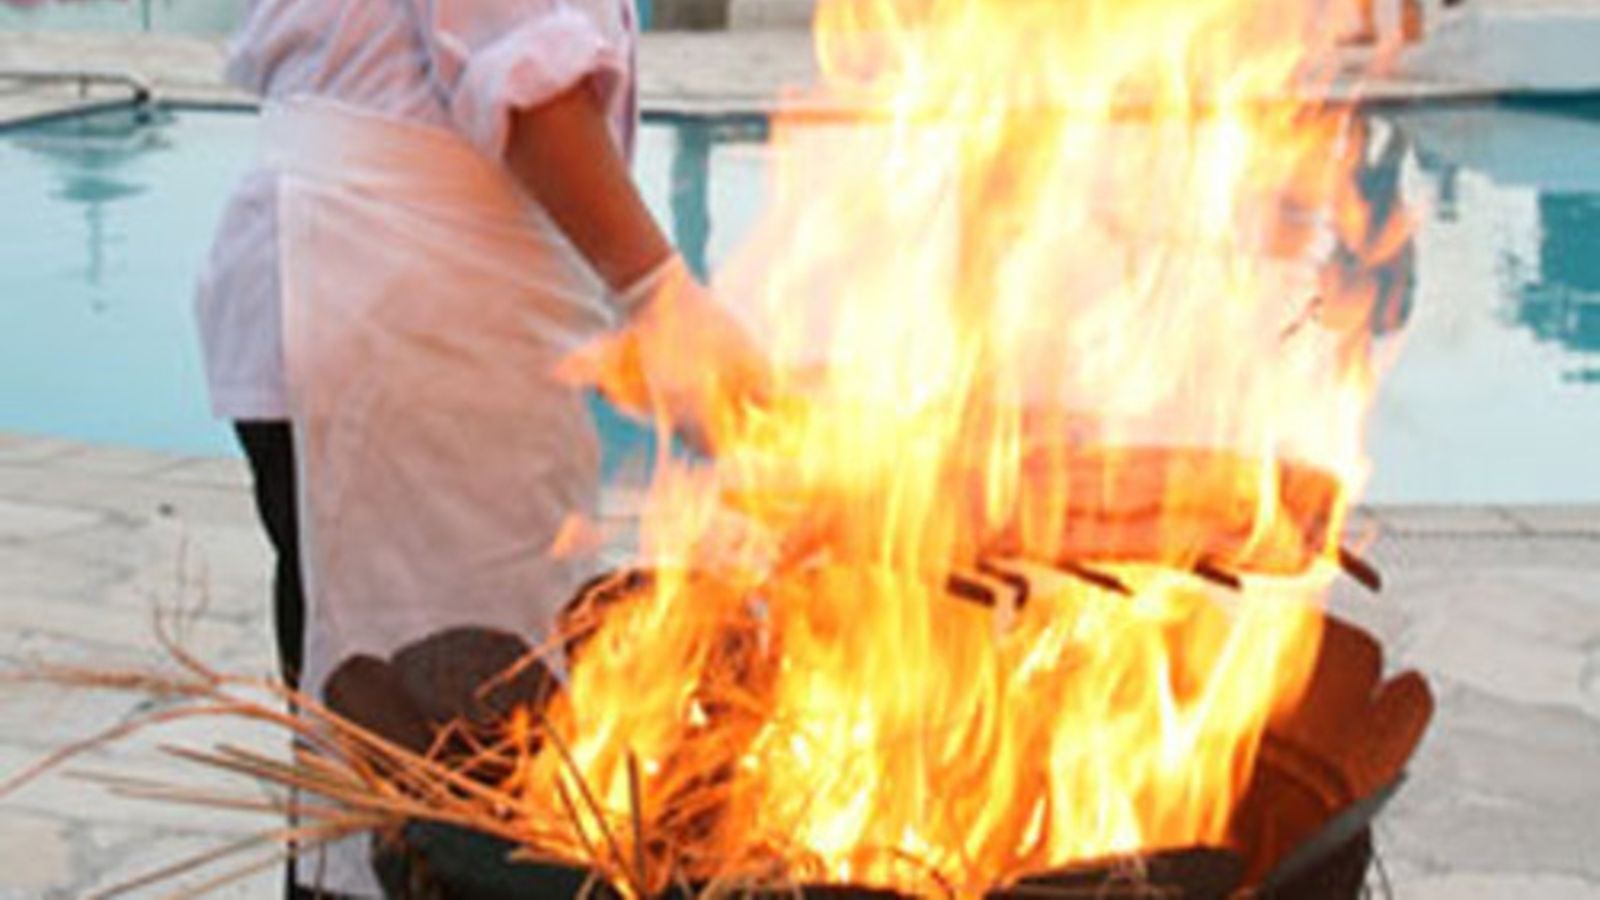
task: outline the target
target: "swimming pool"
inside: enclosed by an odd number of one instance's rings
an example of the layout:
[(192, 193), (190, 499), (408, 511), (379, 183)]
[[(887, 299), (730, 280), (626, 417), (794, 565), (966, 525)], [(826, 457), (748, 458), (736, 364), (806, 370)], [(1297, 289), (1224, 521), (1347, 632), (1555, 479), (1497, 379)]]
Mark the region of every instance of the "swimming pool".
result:
[(80, 0), (71, 3), (55, 2), (12, 4), (0, 4), (0, 30), (18, 30), (147, 32), (214, 35), (228, 34), (238, 22), (246, 0)]
[[(1600, 502), (1600, 255), (1600, 167), (1582, 164), (1600, 145), (1600, 106), (1569, 100), (1561, 104), (1416, 106), (1377, 113), (1365, 179), (1375, 201), (1401, 194), (1424, 212), (1415, 244), (1415, 289), (1379, 326), (1406, 345), (1378, 400), (1369, 440), (1376, 466), (1367, 497), (1378, 502)], [(225, 193), (248, 160), (255, 120), (251, 115), (180, 111), (104, 114), (0, 133), (0, 371), (0, 428), (194, 453), (234, 452), (227, 432), (208, 418), (189, 308), (191, 283)], [(637, 171), (648, 202), (693, 263), (704, 267), (726, 257), (763, 207), (765, 154), (759, 121), (650, 122), (642, 132)], [(641, 435), (612, 419), (602, 423), (612, 463), (636, 447)]]

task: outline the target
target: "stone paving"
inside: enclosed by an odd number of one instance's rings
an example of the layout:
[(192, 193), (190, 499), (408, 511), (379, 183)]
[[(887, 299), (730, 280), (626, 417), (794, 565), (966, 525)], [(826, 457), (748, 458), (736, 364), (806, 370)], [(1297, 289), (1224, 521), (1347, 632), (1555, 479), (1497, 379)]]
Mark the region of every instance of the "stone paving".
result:
[[(1430, 677), (1440, 701), (1438, 714), (1394, 808), (1381, 822), (1380, 847), (1396, 897), (1566, 900), (1600, 897), (1600, 707), (1600, 507), (1388, 507), (1364, 510), (1352, 527), (1389, 583), (1376, 597), (1344, 584), (1334, 593), (1334, 609), (1382, 635), (1393, 667), (1419, 668)], [(253, 519), (242, 462), (231, 459), (189, 458), (7, 434), (0, 440), (0, 658), (9, 664), (34, 659), (113, 663), (157, 658), (153, 627), (158, 609), (188, 608), (193, 614), (185, 641), (199, 656), (233, 672), (269, 672), (267, 550)], [(75, 898), (246, 834), (260, 819), (109, 797), (101, 786), (54, 774), (0, 801), (0, 899)], [(14, 772), (48, 752), (150, 707), (143, 698), (4, 685), (0, 690), (0, 773)], [(198, 774), (161, 759), (149, 737), (97, 750), (72, 768), (127, 774)], [(160, 742), (208, 746), (223, 740), (271, 751), (279, 738), (243, 725), (213, 723), (162, 732)], [(218, 897), (273, 897), (277, 874), (270, 871), (218, 893)]]
[[(206, 601), (185, 638), (200, 654), (231, 670), (265, 673), (269, 665), (266, 547), (254, 529), (242, 466), (235, 460), (177, 459), (149, 453), (9, 436), (0, 441), (0, 654), (10, 664), (38, 659), (111, 665), (155, 659), (154, 625), (157, 608), (200, 604), (203, 584)], [(57, 774), (0, 801), (0, 899), (76, 898), (214, 846), (259, 824), (240, 816), (116, 800), (100, 787)], [(0, 773), (10, 775), (46, 753), (124, 720), (149, 706), (142, 697), (21, 687), (0, 682)], [(145, 738), (95, 751), (73, 767), (127, 773), (173, 772)], [(218, 895), (244, 898), (272, 897), (279, 879), (275, 871)], [(229, 738), (253, 746), (277, 746), (272, 735), (243, 733)], [(214, 726), (180, 728), (192, 740), (214, 741)]]
[[(1396, 897), (1429, 900), (1581, 900), (1600, 897), (1600, 541), (1600, 506), (1379, 508), (1365, 511), (1356, 523), (1389, 583), (1375, 599), (1345, 585), (1335, 593), (1334, 607), (1384, 637), (1392, 666), (1420, 667), (1434, 683), (1441, 706), (1404, 791), (1381, 824), (1380, 847)], [(269, 670), (267, 550), (253, 520), (242, 464), (235, 459), (194, 459), (16, 435), (0, 437), (0, 659), (111, 662), (152, 658), (155, 612), (176, 606), (192, 611), (186, 642), (198, 655), (232, 671)], [(55, 775), (0, 800), (0, 900), (74, 899), (243, 835), (262, 823), (243, 816), (116, 799), (99, 786)], [(781, 87), (813, 76), (808, 37), (798, 31), (728, 35), (649, 34), (641, 51), (645, 105), (660, 112), (727, 112), (769, 108)], [(192, 102), (249, 103), (217, 80), (221, 44), (203, 39), (0, 34), (0, 71), (90, 69), (138, 73), (162, 97)], [(0, 680), (0, 778), (69, 742), (149, 707), (143, 698), (19, 687)], [(124, 86), (24, 83), (0, 76), (0, 122), (125, 96)], [(162, 760), (147, 737), (94, 751), (76, 767), (123, 773), (195, 773)], [(211, 724), (163, 733), (163, 742), (231, 742), (271, 750), (279, 737), (240, 726)], [(269, 870), (216, 894), (225, 897), (277, 897), (278, 874)], [(1480, 87), (1397, 79), (1389, 88), (1403, 96)]]

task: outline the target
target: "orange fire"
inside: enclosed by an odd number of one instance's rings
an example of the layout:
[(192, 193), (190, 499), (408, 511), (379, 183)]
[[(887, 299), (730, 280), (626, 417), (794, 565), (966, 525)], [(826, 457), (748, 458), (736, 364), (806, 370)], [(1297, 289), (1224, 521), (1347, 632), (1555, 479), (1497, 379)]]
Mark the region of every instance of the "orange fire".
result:
[(600, 608), (547, 723), (552, 735), (516, 776), (530, 819), (577, 818), (568, 846), (658, 888), (673, 877), (840, 882), (964, 896), (1076, 861), (1193, 844), (1222, 845), (1267, 721), (1297, 698), (1320, 638), (1319, 600), (1331, 577), (1344, 510), (1365, 476), (1361, 440), (1373, 373), (1360, 316), (1310, 314), (1365, 309), (1372, 297), (1329, 295), (1351, 281), (1321, 276), (1332, 243), (1377, 247), (1350, 180), (1353, 132), (1347, 111), (1303, 99), (1335, 75), (1336, 4), (1258, 0), (822, 0), (816, 28), (822, 83), (795, 108), (844, 105), (854, 112), (846, 128), (798, 112), (775, 123), (773, 197), (752, 239), (718, 281), (724, 295), (747, 301), (781, 366), (779, 405), (719, 415), (715, 463), (661, 466), (642, 516), (642, 555), (656, 578), (632, 600)]

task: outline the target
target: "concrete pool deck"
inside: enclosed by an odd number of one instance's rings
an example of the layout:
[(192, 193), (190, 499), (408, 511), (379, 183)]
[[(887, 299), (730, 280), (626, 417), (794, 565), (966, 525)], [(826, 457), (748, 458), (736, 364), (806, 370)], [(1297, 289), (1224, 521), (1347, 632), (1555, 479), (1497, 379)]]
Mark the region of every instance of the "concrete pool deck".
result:
[[(1433, 682), (1440, 709), (1397, 803), (1381, 822), (1379, 845), (1396, 897), (1429, 900), (1515, 897), (1521, 900), (1600, 898), (1600, 548), (1600, 505), (1554, 507), (1384, 507), (1362, 511), (1355, 527), (1373, 540), (1369, 555), (1388, 577), (1385, 593), (1371, 598), (1342, 583), (1334, 607), (1383, 636), (1393, 667), (1419, 667)], [(112, 662), (152, 658), (154, 610), (177, 602), (196, 609), (186, 640), (198, 655), (232, 671), (269, 670), (267, 551), (255, 523), (242, 464), (234, 459), (191, 458), (0, 433), (0, 662), (42, 659)], [(252, 817), (117, 799), (98, 786), (54, 775), (0, 801), (0, 900), (72, 899), (218, 845), (263, 825)], [(799, 31), (647, 35), (642, 51), (644, 105), (657, 112), (722, 113), (767, 109), (781, 86), (812, 77), (809, 37)], [(0, 33), (0, 70), (137, 72), (162, 99), (247, 106), (251, 100), (219, 83), (220, 41), (183, 38)], [(0, 779), (51, 750), (150, 707), (142, 697), (18, 688), (0, 682)], [(127, 96), (127, 87), (95, 83), (80, 97), (77, 84), (10, 81), (0, 74), (0, 123)], [(99, 749), (76, 767), (120, 773), (195, 775), (192, 770), (161, 762), (149, 739)], [(1514, 82), (1412, 77), (1384, 83), (1393, 97), (1471, 96)], [(212, 724), (166, 732), (161, 741), (208, 745), (222, 740), (273, 750), (277, 737), (241, 726)], [(268, 871), (218, 894), (242, 898), (277, 897), (277, 873)]]
[[(1563, 900), (1600, 897), (1600, 617), (1600, 505), (1564, 507), (1386, 507), (1362, 510), (1352, 527), (1372, 542), (1368, 555), (1385, 574), (1387, 587), (1374, 597), (1347, 583), (1335, 591), (1334, 608), (1383, 637), (1391, 668), (1419, 668), (1430, 678), (1440, 702), (1436, 718), (1395, 806), (1380, 822), (1379, 847), (1397, 898)], [(241, 460), (192, 458), (15, 435), (0, 438), (0, 662), (47, 659), (109, 663), (155, 659), (155, 609), (181, 604), (195, 611), (186, 642), (202, 658), (233, 672), (269, 671), (267, 547), (256, 525)], [(263, 825), (258, 818), (114, 798), (100, 787), (55, 773), (0, 801), (0, 899), (73, 898), (205, 850)], [(0, 691), (0, 774), (13, 773), (49, 751), (151, 707), (144, 697), (9, 686)], [(162, 760), (145, 737), (96, 751), (71, 768), (126, 774), (199, 774)], [(223, 740), (272, 751), (277, 736), (241, 725), (212, 723), (165, 731), (158, 740), (206, 747)], [(268, 871), (218, 895), (239, 898), (274, 897), (276, 873)]]
[[(1600, 62), (1589, 49), (1600, 44), (1600, 5), (1584, 0), (1501, 0), (1474, 4), (1484, 12), (1443, 18), (1434, 41), (1404, 52), (1378, 76), (1362, 80), (1360, 95), (1372, 99), (1397, 101), (1488, 96), (1505, 90), (1600, 90)], [(252, 106), (254, 99), (222, 82), (222, 39), (150, 34), (115, 34), (0, 32), (0, 126), (129, 96), (126, 86), (94, 83), (84, 93), (76, 81), (43, 83), (14, 77), (18, 73), (73, 73), (81, 71), (131, 74), (150, 86), (156, 97), (172, 102)], [(731, 114), (767, 111), (778, 106), (786, 88), (814, 82), (816, 73), (811, 36), (803, 29), (777, 28), (708, 32), (651, 32), (644, 35), (640, 46), (640, 89), (643, 108), (656, 113)], [(1336, 98), (1352, 96), (1357, 76), (1369, 67), (1370, 50), (1352, 47), (1342, 58), (1346, 75), (1327, 89)], [(840, 108), (823, 108), (819, 113), (840, 113)]]

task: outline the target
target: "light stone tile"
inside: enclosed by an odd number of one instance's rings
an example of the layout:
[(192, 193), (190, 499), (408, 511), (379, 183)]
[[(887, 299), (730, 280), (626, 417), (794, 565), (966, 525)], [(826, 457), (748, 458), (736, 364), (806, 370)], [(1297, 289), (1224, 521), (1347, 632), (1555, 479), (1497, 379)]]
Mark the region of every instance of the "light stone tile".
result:
[[(163, 656), (157, 637), (157, 618), (173, 614), (157, 612), (158, 597), (145, 607), (134, 603), (115, 606), (100, 606), (70, 602), (55, 602), (22, 609), (13, 603), (0, 608), (0, 628), (10, 631), (17, 646), (53, 646), (63, 650), (75, 646), (120, 660), (157, 659)], [(200, 659), (237, 658), (241, 648), (270, 640), (256, 622), (235, 617), (222, 618), (204, 613), (183, 625), (182, 640), (184, 647)]]
[(1368, 506), (1358, 506), (1351, 510), (1345, 524), (1345, 533), (1348, 538), (1376, 537), (1381, 529), (1382, 523), (1377, 510)]
[(1399, 586), (1405, 593), (1399, 598), (1415, 616), (1442, 622), (1467, 622), (1504, 633), (1507, 639), (1531, 641), (1550, 646), (1577, 648), (1600, 634), (1600, 569), (1588, 572), (1532, 567), (1495, 566), (1475, 571), (1406, 573)]
[(1537, 705), (1558, 704), (1585, 711), (1593, 706), (1593, 699), (1584, 689), (1589, 648), (1600, 639), (1600, 569), (1589, 573), (1531, 568), (1496, 567), (1488, 571), (1407, 573), (1392, 590), (1408, 618), (1395, 645), (1399, 658), (1434, 675), (1457, 681), (1502, 698)]
[[(164, 867), (180, 863), (210, 852), (244, 834), (219, 833), (203, 835), (192, 832), (167, 835), (155, 835), (134, 826), (113, 829), (95, 828), (91, 837), (104, 862), (103, 866), (73, 885), (74, 896), (110, 888)], [(282, 865), (275, 865), (238, 881), (208, 891), (203, 895), (209, 900), (269, 900), (283, 895)], [(153, 896), (168, 896), (194, 888), (264, 857), (264, 853), (253, 852), (224, 859), (218, 863), (161, 883), (153, 892)]]
[(199, 525), (158, 518), (135, 523), (112, 523), (105, 527), (35, 544), (39, 556), (76, 560), (90, 564), (111, 565), (124, 575), (124, 582), (165, 595), (208, 593), (212, 596), (242, 586), (256, 587), (268, 581), (273, 563), (266, 538), (259, 526)]
[(1385, 506), (1372, 507), (1371, 513), (1381, 522), (1383, 533), (1404, 534), (1478, 535), (1497, 535), (1514, 536), (1524, 533), (1525, 529), (1519, 522), (1495, 507), (1477, 506), (1462, 507), (1450, 506)]
[(1553, 575), (1564, 571), (1579, 574), (1600, 572), (1600, 541), (1582, 537), (1478, 534), (1409, 534), (1386, 532), (1378, 543), (1370, 549), (1369, 558), (1387, 573), (1398, 575), (1457, 575), (1514, 568), (1538, 569)]
[(1592, 827), (1593, 810), (1600, 807), (1600, 778), (1593, 761), (1600, 757), (1600, 723), (1565, 708), (1514, 703), (1473, 689), (1435, 681), (1439, 706), (1430, 730), (1410, 768), (1409, 780), (1380, 822), (1385, 853), (1427, 873), (1459, 871), (1508, 872), (1560, 872), (1600, 878), (1600, 832)]
[(106, 588), (119, 575), (112, 566), (40, 553), (36, 546), (0, 545), (0, 606), (16, 606), (46, 602), (56, 598), (85, 596)]
[(730, 0), (729, 23), (731, 28), (772, 29), (805, 29), (809, 27), (816, 7), (816, 0)]
[(233, 457), (200, 457), (181, 460), (159, 474), (164, 481), (213, 487), (247, 490), (251, 489), (251, 478), (248, 466), (243, 458)]
[(161, 516), (196, 524), (250, 525), (256, 520), (253, 502), (247, 491), (241, 488), (231, 489), (72, 470), (53, 466), (43, 476), (37, 467), (0, 467), (0, 499), (111, 513), (138, 518)]
[(1600, 721), (1600, 641), (1589, 643), (1585, 649), (1580, 684), (1581, 701), (1586, 712), (1593, 717)]
[(0, 466), (30, 466), (43, 462), (54, 461), (82, 452), (83, 444), (60, 439), (7, 433), (0, 433)]
[(72, 851), (65, 824), (50, 817), (0, 814), (0, 900), (33, 900), (43, 895), (50, 889), (69, 883), (72, 875)]
[(96, 524), (100, 517), (91, 512), (53, 505), (0, 499), (0, 541), (28, 541), (51, 535), (83, 528)]
[(263, 529), (253, 522), (209, 524), (176, 517), (132, 516), (116, 513), (107, 515), (94, 527), (31, 542), (26, 550), (46, 559), (64, 559), (121, 573), (125, 578), (149, 571), (176, 582), (181, 571), (192, 578), (202, 574), (221, 583), (260, 579), (268, 570), (271, 555)]
[[(1600, 505), (1558, 506), (1512, 507), (1507, 509), (1506, 513), (1531, 531), (1538, 534), (1589, 535), (1600, 541)], [(1597, 557), (1600, 557), (1600, 544), (1597, 544)]]
[(129, 447), (105, 445), (85, 445), (80, 452), (63, 455), (52, 467), (65, 471), (134, 478), (153, 475), (174, 467), (175, 459), (171, 454)]
[(179, 537), (190, 564), (202, 570), (204, 575), (215, 582), (225, 584), (247, 582), (253, 585), (264, 582), (272, 570), (273, 560), (268, 539), (262, 527), (252, 522), (245, 527), (217, 526), (189, 526), (179, 528)]
[[(124, 693), (42, 685), (8, 686), (0, 702), (0, 761), (0, 771), (4, 771), (8, 763), (19, 768), (55, 750), (74, 745), (125, 721), (148, 702), (146, 698)], [(108, 662), (97, 663), (87, 660), (75, 660), (76, 664), (110, 667), (116, 664), (107, 657)]]
[(1585, 656), (1577, 650), (1546, 647), (1535, 641), (1510, 637), (1480, 623), (1425, 627), (1410, 643), (1404, 659), (1430, 674), (1460, 682), (1507, 700), (1528, 704), (1551, 703), (1582, 709), (1587, 705), (1582, 687)]
[(1453, 872), (1448, 874), (1427, 876), (1396, 882), (1397, 896), (1412, 900), (1550, 900), (1600, 900), (1600, 883), (1568, 875), (1465, 872)]
[(1395, 652), (1412, 621), (1412, 615), (1403, 604), (1396, 601), (1392, 583), (1383, 593), (1375, 595), (1348, 580), (1342, 580), (1335, 583), (1328, 598), (1327, 611), (1331, 614), (1368, 631), (1381, 642), (1386, 651), (1388, 668), (1393, 669), (1406, 662)]
[[(269, 792), (248, 778), (226, 774), (168, 755), (162, 748), (172, 746), (207, 752), (225, 744), (283, 759), (289, 744), (282, 731), (240, 718), (210, 717), (169, 722), (123, 736), (114, 742), (97, 745), (39, 775), (0, 801), (0, 822), (19, 815), (45, 815), (92, 823), (144, 826), (153, 830), (225, 831), (244, 832), (272, 823), (272, 815), (123, 796), (110, 789), (99, 777), (143, 780), (221, 795), (260, 800)], [(29, 770), (54, 751), (130, 720), (135, 710), (147, 713), (169, 708), (146, 702), (98, 716), (87, 715), (78, 703), (72, 733), (54, 726), (51, 734), (31, 741), (0, 743), (0, 779)]]

